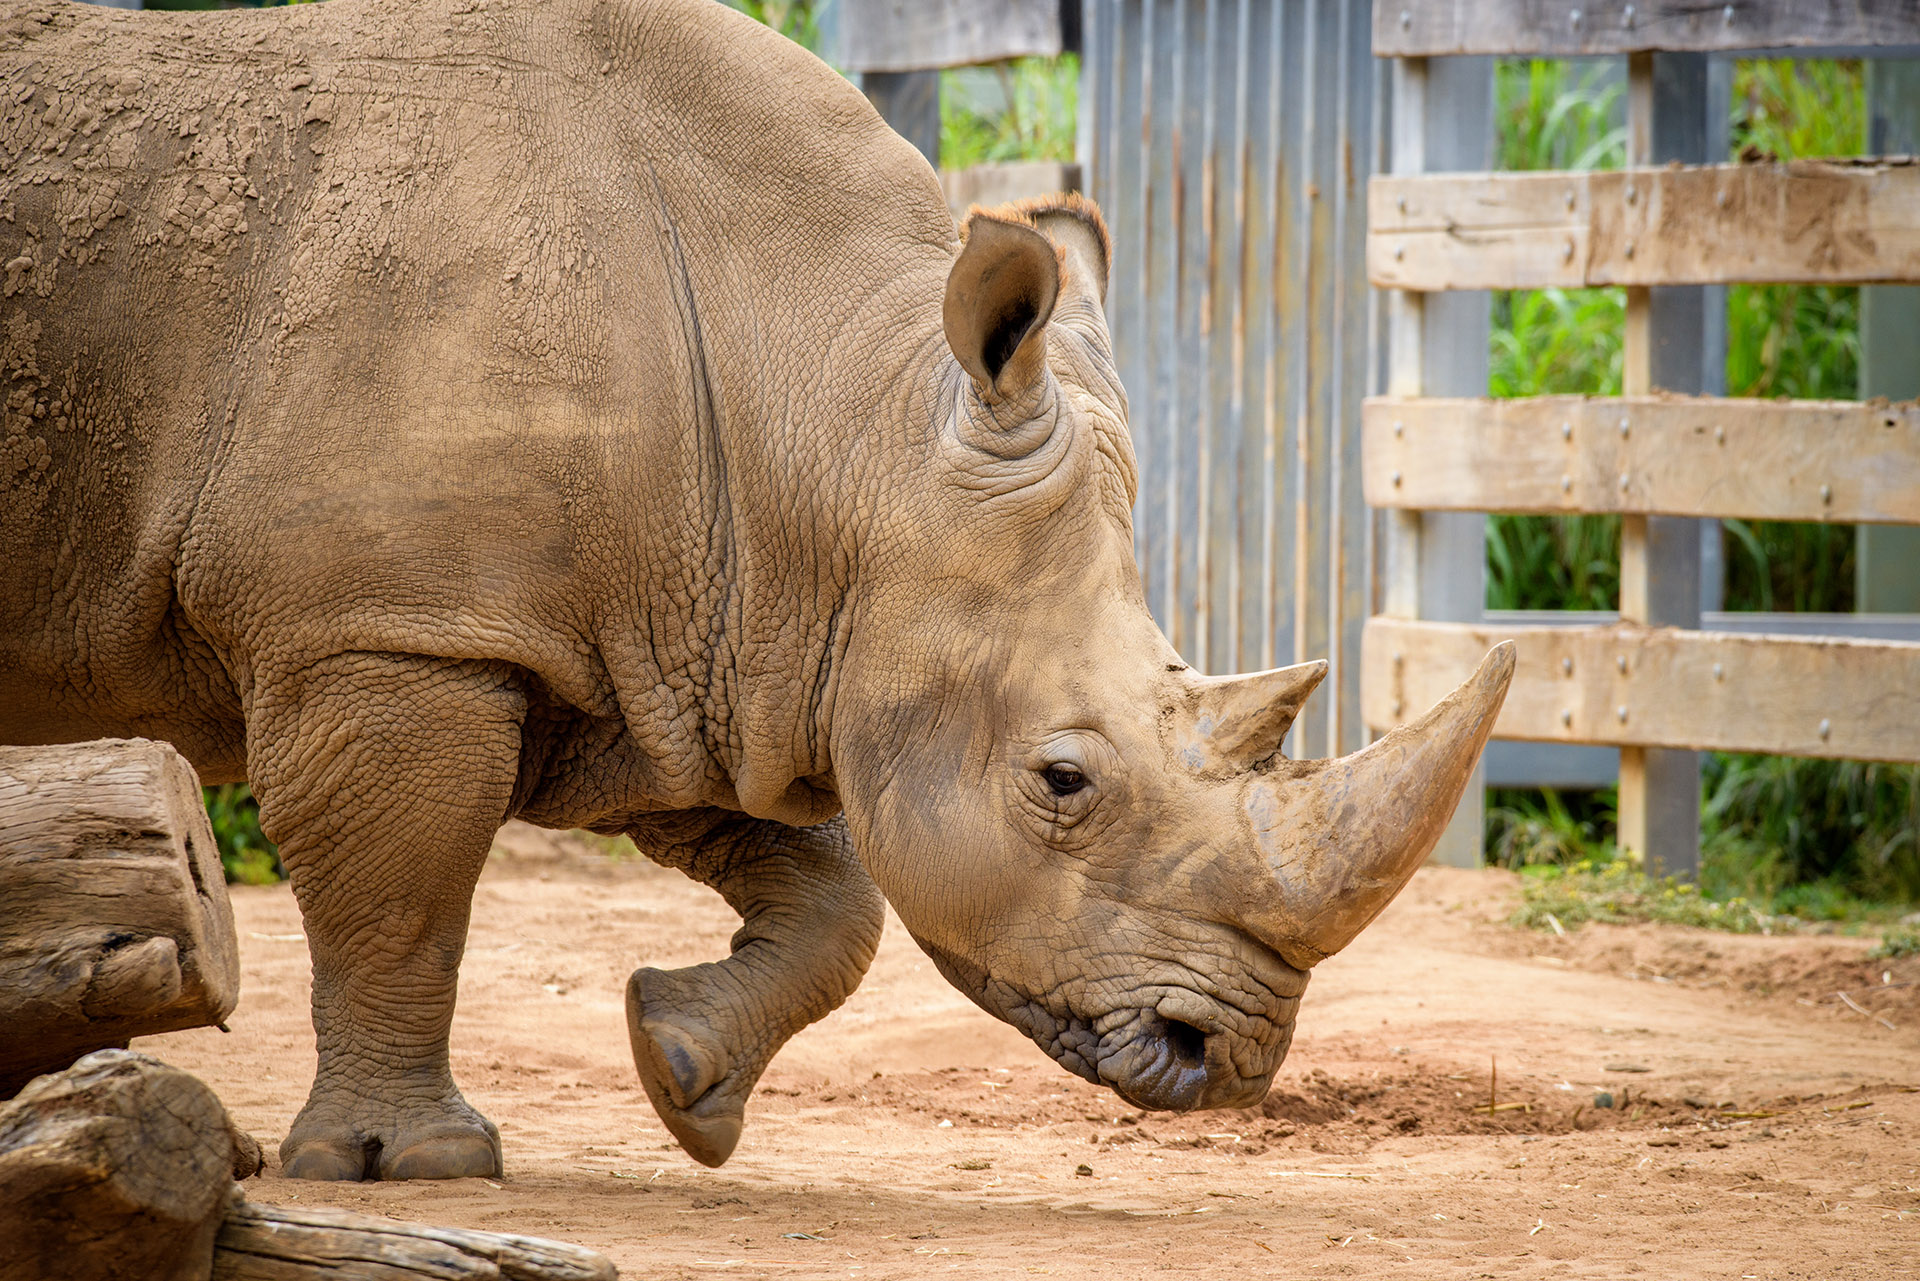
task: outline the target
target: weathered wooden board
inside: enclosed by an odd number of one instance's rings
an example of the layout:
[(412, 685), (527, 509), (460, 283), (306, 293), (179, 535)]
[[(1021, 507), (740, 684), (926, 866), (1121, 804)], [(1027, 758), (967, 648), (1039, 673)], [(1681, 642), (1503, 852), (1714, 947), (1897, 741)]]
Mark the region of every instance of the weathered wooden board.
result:
[(942, 170), (939, 175), (942, 188), (951, 209), (960, 218), (973, 205), (992, 206), (1026, 198), (1079, 189), (1081, 178), (1079, 165), (1046, 161), (1028, 161), (981, 165), (959, 170)]
[(105, 740), (86, 744), (0, 748), (0, 1027), (0, 1098), (11, 1094), (35, 1075), (64, 1067), (89, 1050), (125, 1045), (130, 1037), (218, 1023), (232, 1010), (238, 993), (239, 961), (230, 903), (197, 778), (189, 764), (166, 744), (142, 740)]
[(1368, 621), (1362, 640), (1363, 714), (1371, 727), (1384, 730), (1418, 717), (1464, 680), (1495, 643), (1511, 639), (1518, 645), (1517, 668), (1494, 736), (1513, 739), (1754, 752), (1853, 759), (1920, 760), (1920, 644), (1700, 632), (1626, 624), (1522, 629), (1377, 617)]
[(1920, 523), (1920, 403), (1749, 400), (1659, 395), (1611, 398), (1560, 396), (1512, 400), (1370, 397), (1363, 409), (1363, 482), (1366, 499), (1373, 507), (1531, 513), (1609, 512), (1805, 521)]
[(1059, 0), (838, 0), (837, 35), (824, 54), (842, 70), (896, 72), (966, 65), (1031, 55), (1054, 56), (1063, 50)]
[(7, 1281), (121, 1281), (206, 1281), (232, 1186), (233, 1146), (229, 1118), (215, 1094), (195, 1077), (141, 1054), (107, 1049), (85, 1057), (66, 1070), (39, 1078), (0, 1109), (0, 1277)]
[(1607, 172), (1469, 173), (1374, 176), (1369, 185), (1368, 271), (1375, 286), (1414, 290), (1480, 289), (1765, 282), (1893, 283), (1920, 281), (1920, 165), (1909, 160), (1841, 161), (1631, 169)]
[(1487, 54), (1554, 57), (1654, 50), (1709, 52), (1768, 48), (1896, 45), (1920, 43), (1920, 8), (1911, 0), (1734, 0), (1730, 3), (1689, 0), (1383, 0), (1374, 7), (1373, 46), (1376, 56), (1393, 57)]
[(616, 1281), (617, 1270), (603, 1255), (566, 1243), (515, 1235), (427, 1226), (337, 1210), (288, 1207), (246, 1202), (231, 1209), (216, 1241), (211, 1281), (457, 1281)]

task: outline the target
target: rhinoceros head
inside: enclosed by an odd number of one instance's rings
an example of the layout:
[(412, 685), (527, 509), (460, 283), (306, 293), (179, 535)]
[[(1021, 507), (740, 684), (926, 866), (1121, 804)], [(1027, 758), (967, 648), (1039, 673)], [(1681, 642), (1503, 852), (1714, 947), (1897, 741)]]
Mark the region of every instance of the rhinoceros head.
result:
[(1284, 1056), (1310, 967), (1340, 949), (1383, 909), (1429, 852), (1452, 813), (1501, 704), (1513, 664), (1508, 645), (1430, 714), (1347, 758), (1293, 761), (1279, 750), (1294, 717), (1327, 669), (1323, 661), (1233, 678), (1200, 676), (1182, 662), (1147, 613), (1133, 554), (1130, 514), (1138, 478), (1102, 313), (1108, 234), (1091, 204), (1068, 198), (973, 213), (947, 284), (931, 432), (915, 465), (926, 474), (878, 502), (835, 717), (835, 773), (857, 850), (870, 872), (940, 971), (985, 1009), (1019, 1028), (1066, 1068), (1146, 1109), (1242, 1106), (1259, 1100)]

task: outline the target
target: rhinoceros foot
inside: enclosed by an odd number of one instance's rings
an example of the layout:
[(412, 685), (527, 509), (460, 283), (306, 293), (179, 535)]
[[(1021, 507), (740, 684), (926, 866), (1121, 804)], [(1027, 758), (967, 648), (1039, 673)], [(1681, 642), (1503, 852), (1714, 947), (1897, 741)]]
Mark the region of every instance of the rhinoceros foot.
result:
[(488, 1120), (457, 1097), (400, 1109), (373, 1126), (341, 1115), (342, 1109), (311, 1103), (296, 1122), (280, 1150), (285, 1177), (325, 1181), (432, 1179), (498, 1176), (503, 1168), (498, 1132)]
[(633, 1056), (644, 1087), (663, 1123), (687, 1153), (705, 1166), (718, 1167), (728, 1159), (738, 1142), (743, 1127), (745, 1102), (771, 1055), (728, 1044), (727, 1036), (699, 1011), (713, 1003), (717, 995), (706, 981), (714, 966), (697, 966), (677, 971), (642, 968), (630, 978), (627, 994), (628, 1023)]

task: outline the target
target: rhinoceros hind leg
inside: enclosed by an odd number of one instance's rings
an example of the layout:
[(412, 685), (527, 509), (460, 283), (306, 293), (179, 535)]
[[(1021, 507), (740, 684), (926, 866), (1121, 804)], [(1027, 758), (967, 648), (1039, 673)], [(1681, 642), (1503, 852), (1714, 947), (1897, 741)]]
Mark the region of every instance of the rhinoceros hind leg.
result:
[(450, 1072), (448, 1038), (475, 882), (511, 802), (518, 769), (524, 700), (510, 670), (497, 665), (349, 652), (261, 681), (249, 727), (249, 777), (260, 800), (263, 827), (280, 845), (301, 910), (313, 965), (313, 1012), (319, 1063), (311, 1092), (280, 1150), (289, 1177), (329, 1180), (441, 1178), (498, 1175), (502, 1168), (498, 1131), (461, 1096)]
[(837, 1008), (857, 986), (873, 956), (884, 919), (884, 902), (856, 858), (841, 820), (799, 829), (757, 819), (727, 822), (691, 845), (653, 852), (654, 857), (717, 889), (744, 918), (725, 960), (668, 971), (648, 968), (634, 972), (627, 989), (628, 1027), (636, 1066), (655, 1109), (683, 1149), (703, 1164), (717, 1167), (730, 1156), (740, 1136), (747, 1098), (774, 1054), (793, 1034)]

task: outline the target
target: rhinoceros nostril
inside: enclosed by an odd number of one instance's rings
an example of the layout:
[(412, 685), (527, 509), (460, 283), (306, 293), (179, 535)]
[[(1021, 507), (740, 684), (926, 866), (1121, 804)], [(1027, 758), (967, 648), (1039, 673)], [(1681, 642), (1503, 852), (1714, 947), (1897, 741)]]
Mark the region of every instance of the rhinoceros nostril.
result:
[(1197, 1068), (1204, 1065), (1206, 1034), (1197, 1027), (1179, 1020), (1167, 1019), (1165, 1023), (1165, 1039), (1176, 1061), (1184, 1068)]

